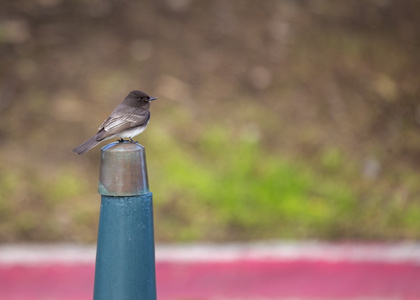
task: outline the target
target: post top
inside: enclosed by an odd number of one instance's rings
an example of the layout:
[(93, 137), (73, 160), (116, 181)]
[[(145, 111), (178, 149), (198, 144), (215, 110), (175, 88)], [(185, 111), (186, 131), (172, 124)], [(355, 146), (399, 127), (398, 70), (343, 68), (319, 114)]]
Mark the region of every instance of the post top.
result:
[(100, 150), (105, 151), (144, 151), (145, 148), (140, 144), (136, 142), (134, 143), (132, 143), (128, 141), (123, 141), (125, 142), (114, 142), (109, 144), (105, 146)]
[(145, 155), (145, 149), (141, 144), (126, 141), (111, 143), (103, 147), (101, 151), (101, 164), (99, 178), (99, 186), (98, 190), (100, 194), (108, 196), (132, 196), (145, 194), (149, 192), (147, 169)]

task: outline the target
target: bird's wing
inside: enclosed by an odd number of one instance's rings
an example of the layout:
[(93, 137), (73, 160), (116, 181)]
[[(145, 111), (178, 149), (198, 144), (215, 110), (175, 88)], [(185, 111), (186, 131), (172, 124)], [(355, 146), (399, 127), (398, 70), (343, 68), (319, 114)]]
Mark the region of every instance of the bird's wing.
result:
[(142, 109), (136, 109), (127, 114), (111, 114), (111, 116), (105, 120), (98, 130), (100, 131), (104, 131), (111, 134), (118, 133), (125, 130), (141, 125), (148, 121), (150, 117), (150, 112), (146, 110)]

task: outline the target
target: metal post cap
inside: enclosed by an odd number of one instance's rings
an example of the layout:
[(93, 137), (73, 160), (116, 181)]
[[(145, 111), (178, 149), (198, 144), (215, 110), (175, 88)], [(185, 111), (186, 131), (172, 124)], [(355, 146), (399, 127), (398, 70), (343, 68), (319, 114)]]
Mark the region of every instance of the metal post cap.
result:
[(147, 170), (145, 155), (145, 148), (141, 145), (137, 143), (125, 142), (114, 142), (102, 148), (101, 162), (99, 178), (99, 186), (98, 190), (101, 195), (110, 196), (130, 196), (147, 194), (149, 190)]

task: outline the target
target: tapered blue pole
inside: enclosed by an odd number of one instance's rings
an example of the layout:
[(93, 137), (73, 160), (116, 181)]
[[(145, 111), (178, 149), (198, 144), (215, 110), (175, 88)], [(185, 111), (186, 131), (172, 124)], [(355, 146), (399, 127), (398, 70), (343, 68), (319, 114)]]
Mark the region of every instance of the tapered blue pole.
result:
[(94, 300), (133, 300), (138, 299), (147, 300), (156, 298), (155, 260), (154, 243), (153, 214), (152, 195), (149, 191), (144, 147), (136, 143), (122, 142), (107, 145), (102, 149), (101, 166), (99, 182), (99, 191), (101, 195), (101, 204), (98, 235), (94, 290)]

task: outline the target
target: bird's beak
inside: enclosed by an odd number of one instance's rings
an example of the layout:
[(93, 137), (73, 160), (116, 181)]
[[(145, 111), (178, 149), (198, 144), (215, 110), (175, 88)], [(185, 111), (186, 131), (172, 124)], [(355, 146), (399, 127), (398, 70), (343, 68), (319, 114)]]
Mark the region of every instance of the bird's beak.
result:
[(158, 99), (157, 97), (151, 97), (150, 96), (149, 101), (152, 101)]

